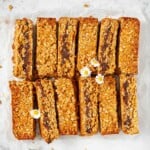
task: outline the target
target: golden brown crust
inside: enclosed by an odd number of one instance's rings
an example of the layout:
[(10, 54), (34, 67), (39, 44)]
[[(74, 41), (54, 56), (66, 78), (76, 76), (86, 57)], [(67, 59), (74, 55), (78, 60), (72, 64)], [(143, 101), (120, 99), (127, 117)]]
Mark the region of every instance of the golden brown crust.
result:
[(137, 74), (138, 72), (138, 52), (139, 40), (140, 24), (139, 20), (135, 18), (123, 17), (119, 19), (120, 23), (120, 27), (119, 44), (119, 56), (118, 58), (119, 68), (121, 72), (121, 73), (130, 74)]
[(36, 62), (37, 76), (40, 78), (47, 77), (56, 76), (57, 62), (57, 50), (56, 27), (56, 19), (54, 18), (38, 18), (37, 21), (37, 40), (36, 57)]
[(120, 75), (120, 90), (121, 108), (121, 112), (122, 128), (123, 132), (127, 134), (134, 134), (139, 133), (138, 124), (137, 104), (137, 99), (136, 90), (137, 92), (136, 85), (136, 78), (134, 76), (130, 75)]
[(30, 112), (34, 107), (33, 89), (33, 86), (31, 82), (25, 81), (10, 81), (10, 87), (12, 99), (11, 103), (12, 105), (12, 115), (13, 129), (13, 133), (16, 138), (20, 140), (25, 139), (34, 139), (36, 133), (35, 132), (35, 123), (34, 119), (30, 116)]
[(75, 93), (75, 88), (72, 80), (65, 78), (58, 78), (55, 82), (57, 97), (57, 105), (58, 117), (59, 127), (59, 131), (61, 135), (73, 135), (78, 133), (78, 125), (77, 108), (77, 101)]
[(74, 18), (70, 18), (64, 17), (62, 18), (60, 18), (58, 24), (59, 22), (58, 37), (58, 65), (57, 72), (59, 77), (65, 77), (72, 78), (74, 76), (75, 72), (75, 59), (76, 41), (77, 29), (78, 23), (78, 19)]
[(85, 135), (92, 135), (97, 133), (98, 131), (98, 85), (95, 80), (94, 78), (79, 78), (79, 94), (80, 112), (80, 134), (84, 136)]
[(13, 45), (12, 44), (13, 52), (13, 62), (14, 64), (13, 68), (13, 72), (14, 76), (21, 78), (27, 79), (28, 80), (32, 80), (33, 74), (33, 62), (32, 58), (33, 52), (33, 22), (29, 19), (23, 18), (25, 19), (17, 19), (15, 25), (15, 29)]
[(102, 74), (114, 74), (116, 66), (116, 53), (117, 35), (118, 31), (119, 23), (116, 19), (107, 18), (103, 18), (105, 19), (102, 19), (100, 27), (100, 33), (99, 44), (98, 55), (98, 59), (100, 63), (100, 66), (98, 72)]
[(48, 143), (52, 142), (54, 139), (58, 138), (59, 134), (57, 126), (56, 114), (55, 105), (54, 91), (53, 86), (50, 80), (49, 80), (43, 79), (45, 80), (37, 80), (35, 83), (37, 99), (38, 103), (38, 107), (40, 111), (41, 115), (40, 120), (40, 129), (41, 135), (45, 140)]
[(104, 83), (99, 86), (99, 107), (100, 125), (100, 130), (102, 135), (111, 134), (115, 134), (119, 133), (118, 122), (117, 109), (117, 105), (116, 88), (116, 82), (114, 77), (110, 76), (105, 76), (104, 81)]
[(96, 56), (97, 42), (98, 25), (98, 19), (94, 18), (80, 18), (79, 23), (79, 29), (78, 46), (77, 63), (77, 70), (80, 71), (83, 67), (88, 66), (89, 66), (92, 71), (92, 73), (96, 73), (96, 68), (92, 67), (90, 64), (90, 62), (92, 59), (98, 57)]

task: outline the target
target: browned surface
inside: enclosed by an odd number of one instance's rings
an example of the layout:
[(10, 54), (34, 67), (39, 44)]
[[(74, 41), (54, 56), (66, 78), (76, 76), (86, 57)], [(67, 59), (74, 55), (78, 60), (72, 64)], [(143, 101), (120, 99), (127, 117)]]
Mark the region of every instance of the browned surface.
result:
[(34, 109), (33, 108), (34, 103), (33, 92), (33, 86), (31, 82), (25, 81), (10, 81), (10, 85), (12, 100), (11, 105), (12, 103), (12, 117), (13, 129), (13, 133), (16, 138), (20, 140), (23, 139), (34, 139), (35, 135), (35, 123), (34, 119), (30, 116), (30, 110)]
[(118, 122), (117, 109), (117, 105), (116, 88), (116, 82), (114, 77), (110, 76), (105, 76), (104, 81), (104, 83), (99, 86), (99, 109), (100, 123), (100, 127), (101, 133), (102, 135), (109, 134), (114, 134), (119, 133)]
[(37, 21), (37, 40), (36, 57), (36, 64), (37, 74), (39, 78), (55, 76), (56, 75), (57, 61), (57, 46), (56, 41), (57, 43), (56, 34), (56, 19), (54, 18), (38, 18)]
[(120, 21), (120, 27), (119, 44), (119, 66), (121, 73), (130, 74), (137, 74), (138, 72), (138, 53), (139, 39), (140, 23), (138, 19), (134, 18), (123, 17), (119, 19)]
[(65, 77), (72, 78), (74, 76), (75, 72), (75, 57), (76, 45), (77, 31), (78, 19), (74, 18), (70, 18), (65, 17), (61, 18), (60, 17), (58, 24), (59, 22), (58, 35), (58, 65), (57, 72), (59, 77)]
[(92, 59), (98, 57), (96, 56), (97, 42), (98, 26), (98, 19), (94, 18), (80, 18), (79, 23), (79, 31), (78, 42), (78, 46), (77, 63), (77, 70), (79, 71), (84, 67), (88, 65), (93, 72), (94, 73), (96, 73), (96, 68), (90, 66), (90, 62)]
[(56, 114), (55, 105), (54, 91), (53, 86), (50, 80), (49, 80), (43, 79), (45, 80), (37, 80), (35, 83), (37, 99), (38, 103), (38, 107), (40, 111), (41, 115), (40, 120), (40, 129), (41, 135), (45, 140), (48, 143), (52, 142), (54, 139), (58, 138), (59, 134), (57, 126)]
[(83, 135), (92, 135), (98, 132), (98, 85), (95, 80), (94, 78), (80, 78), (79, 81), (79, 94), (80, 112), (80, 134)]
[(119, 24), (117, 20), (108, 18), (103, 18), (105, 19), (102, 19), (100, 27), (100, 35), (99, 42), (98, 57), (99, 63), (100, 61), (99, 73), (104, 74), (114, 74), (116, 66), (116, 54), (117, 36)]
[(64, 78), (58, 78), (55, 82), (57, 97), (57, 105), (58, 117), (59, 127), (59, 131), (61, 135), (70, 135), (77, 134), (78, 132), (78, 125), (77, 108), (77, 102), (74, 84), (73, 84), (72, 80)]
[(120, 87), (121, 105), (121, 112), (122, 128), (123, 132), (127, 134), (135, 134), (139, 132), (138, 126), (138, 122), (137, 105), (137, 99), (136, 90), (137, 92), (136, 83), (136, 78), (134, 76), (130, 75), (120, 75)]
[(13, 71), (14, 76), (21, 78), (27, 79), (28, 80), (32, 80), (32, 75), (33, 77), (32, 70), (32, 66), (33, 62), (32, 58), (33, 48), (33, 24), (31, 20), (25, 18), (23, 19), (17, 19), (15, 25), (14, 39), (12, 47), (13, 49), (13, 64), (14, 62)]

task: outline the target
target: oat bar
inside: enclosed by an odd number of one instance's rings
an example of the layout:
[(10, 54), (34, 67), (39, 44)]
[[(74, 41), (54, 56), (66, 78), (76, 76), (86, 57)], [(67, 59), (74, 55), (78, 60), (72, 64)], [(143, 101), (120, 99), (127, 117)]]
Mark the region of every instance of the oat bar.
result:
[(36, 57), (36, 64), (37, 76), (40, 78), (47, 77), (56, 76), (57, 60), (57, 50), (56, 27), (56, 19), (54, 18), (38, 18), (37, 21), (37, 40)]
[(104, 83), (99, 85), (99, 107), (100, 125), (100, 131), (102, 135), (111, 134), (117, 134), (119, 132), (118, 123), (117, 107), (117, 103), (116, 86), (116, 81), (114, 77), (110, 76), (105, 76), (104, 79)]
[(83, 77), (79, 78), (79, 94), (80, 112), (80, 134), (83, 135), (92, 135), (97, 133), (98, 131), (98, 98), (98, 85), (95, 80), (94, 78), (81, 78)]
[(119, 43), (119, 54), (118, 58), (119, 68), (122, 73), (129, 74), (137, 74), (138, 72), (138, 53), (139, 37), (140, 23), (138, 19), (134, 18), (123, 17), (119, 19), (120, 21), (120, 26)]
[(23, 19), (17, 19), (15, 23), (15, 26), (14, 39), (12, 47), (13, 49), (13, 64), (14, 62), (13, 68), (13, 72), (14, 76), (25, 79), (30, 80), (32, 80), (33, 76), (33, 59), (32, 61), (33, 53), (33, 22), (30, 20), (25, 18)]
[(10, 86), (12, 101), (11, 99), (12, 109), (12, 117), (13, 129), (13, 133), (16, 138), (20, 140), (25, 139), (34, 139), (35, 135), (35, 123), (34, 119), (30, 116), (30, 112), (34, 107), (33, 87), (32, 83), (28, 81), (10, 81)]
[(98, 54), (98, 58), (100, 65), (99, 70), (98, 68), (99, 73), (104, 74), (113, 74), (115, 72), (116, 66), (116, 52), (117, 36), (119, 24), (117, 20), (115, 19), (107, 18), (103, 18), (105, 19), (102, 19), (100, 27), (100, 32), (99, 45)]
[(55, 106), (55, 102), (54, 91), (53, 86), (51, 80), (47, 80), (45, 79), (43, 80), (37, 80), (35, 83), (37, 99), (38, 103), (38, 107), (40, 111), (41, 115), (40, 120), (40, 129), (41, 135), (45, 140), (48, 143), (52, 142), (54, 139), (58, 138), (59, 134), (57, 126), (56, 113)]
[(59, 22), (58, 35), (58, 63), (57, 72), (59, 77), (65, 77), (72, 78), (74, 76), (75, 72), (75, 59), (76, 45), (77, 31), (78, 19), (74, 18), (70, 18), (65, 17), (61, 18), (60, 17), (58, 24)]
[(92, 66), (91, 66), (90, 62), (92, 59), (96, 59), (97, 40), (98, 26), (98, 20), (95, 18), (80, 18), (79, 23), (79, 31), (78, 42), (78, 46), (77, 63), (77, 70), (80, 71), (83, 67), (88, 66), (89, 66), (92, 71), (93, 74), (96, 73), (96, 68), (95, 68)]
[(55, 82), (57, 97), (57, 105), (58, 117), (59, 127), (59, 131), (61, 135), (73, 135), (78, 133), (78, 125), (77, 108), (77, 101), (75, 93), (75, 86), (73, 81), (69, 79), (65, 78), (58, 78)]
[(132, 75), (120, 75), (120, 91), (121, 107), (121, 111), (122, 129), (124, 133), (129, 134), (135, 134), (139, 132), (138, 125), (138, 118), (137, 109), (137, 105), (136, 84), (136, 78)]

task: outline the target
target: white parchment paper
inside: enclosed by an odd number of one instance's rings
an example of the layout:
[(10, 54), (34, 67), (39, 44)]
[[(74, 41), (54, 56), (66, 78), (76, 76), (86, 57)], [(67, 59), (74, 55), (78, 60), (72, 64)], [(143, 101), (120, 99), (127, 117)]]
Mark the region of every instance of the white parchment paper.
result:
[[(82, 1), (74, 0), (56, 0), (55, 2), (51, 0), (25, 0), (27, 1), (19, 0), (16, 1), (12, 0), (0, 0), (0, 64), (3, 68), (0, 68), (0, 98), (1, 102), (0, 107), (0, 150), (67, 150), (150, 150), (150, 14), (150, 5), (148, 0), (143, 2), (136, 0), (130, 2), (129, 0), (125, 1), (113, 0), (104, 0), (103, 2), (98, 0), (89, 1), (81, 0)], [(15, 79), (12, 74), (12, 63), (11, 59), (12, 55), (12, 48), (11, 48), (13, 36), (14, 28), (14, 22), (16, 18), (21, 18), (25, 17), (33, 19), (35, 21), (37, 17), (56, 17), (57, 19), (62, 16), (69, 16), (73, 17), (88, 16), (98, 17), (100, 21), (101, 18), (108, 17), (117, 18), (121, 16), (130, 16), (139, 18), (141, 25), (140, 37), (139, 58), (139, 73), (137, 77), (138, 81), (138, 108), (139, 118), (140, 134), (131, 136), (123, 134), (121, 131), (119, 135), (115, 135), (101, 136), (98, 132), (98, 134), (90, 137), (70, 136), (62, 136), (50, 144), (45, 143), (44, 139), (41, 139), (40, 135), (37, 135), (34, 141), (20, 141), (16, 140), (12, 133), (11, 110), (11, 105), (10, 92), (8, 84), (9, 80)], [(14, 8), (11, 12), (7, 9), (9, 4), (12, 4)], [(90, 6), (86, 8), (83, 6), (85, 3)]]

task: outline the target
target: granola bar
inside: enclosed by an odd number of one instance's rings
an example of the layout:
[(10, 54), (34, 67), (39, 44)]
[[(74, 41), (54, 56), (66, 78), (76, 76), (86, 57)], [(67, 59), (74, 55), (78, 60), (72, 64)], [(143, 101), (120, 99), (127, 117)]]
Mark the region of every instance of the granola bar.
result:
[(25, 79), (30, 80), (32, 80), (33, 76), (33, 59), (32, 61), (33, 53), (33, 22), (29, 19), (23, 18), (25, 19), (17, 19), (15, 23), (15, 26), (14, 39), (12, 47), (13, 49), (13, 57), (12, 59), (14, 64), (13, 68), (13, 72), (14, 76)]
[(100, 29), (99, 47), (98, 52), (98, 59), (100, 63), (100, 66), (98, 71), (102, 74), (113, 74), (115, 72), (116, 66), (116, 52), (117, 36), (119, 24), (117, 20), (115, 19), (108, 18), (104, 18), (103, 20), (102, 18)]
[(70, 18), (64, 17), (59, 19), (58, 39), (58, 65), (57, 72), (59, 77), (65, 77), (72, 78), (74, 76), (75, 72), (75, 59), (76, 45), (77, 29), (78, 23), (78, 19), (74, 18)]
[(102, 135), (111, 134), (117, 134), (119, 132), (118, 123), (117, 108), (116, 85), (116, 81), (114, 77), (110, 76), (105, 76), (104, 79), (104, 83), (99, 85), (99, 107), (100, 125), (100, 130)]
[(79, 29), (78, 46), (77, 63), (77, 70), (80, 71), (83, 67), (88, 66), (89, 66), (92, 71), (93, 74), (96, 73), (96, 68), (90, 65), (90, 61), (98, 56), (96, 56), (97, 42), (98, 25), (98, 19), (94, 18), (80, 18), (79, 21)]
[(56, 114), (55, 105), (54, 91), (53, 86), (51, 80), (48, 80), (45, 79), (41, 80), (37, 80), (35, 83), (37, 99), (38, 103), (38, 107), (40, 111), (41, 115), (40, 120), (40, 129), (41, 135), (45, 140), (48, 143), (52, 142), (54, 139), (58, 138), (59, 134), (57, 126)]
[(37, 40), (36, 57), (36, 65), (37, 75), (39, 78), (55, 76), (56, 75), (57, 63), (57, 47), (56, 30), (56, 19), (54, 18), (38, 18), (37, 21)]
[(83, 135), (92, 135), (98, 132), (98, 99), (98, 85), (95, 80), (94, 78), (81, 78), (83, 77), (79, 78), (79, 94), (80, 112), (80, 134)]
[(118, 60), (119, 68), (121, 72), (121, 73), (130, 74), (137, 74), (138, 72), (138, 54), (139, 36), (140, 24), (139, 20), (135, 18), (123, 17), (119, 19), (120, 21), (120, 27), (119, 44), (119, 53)]
[(137, 109), (137, 105), (136, 84), (136, 78), (132, 75), (120, 75), (120, 91), (121, 107), (121, 111), (122, 129), (124, 133), (129, 134), (135, 134), (139, 132), (138, 125), (138, 118)]
[(12, 117), (13, 129), (13, 133), (16, 138), (20, 140), (25, 139), (34, 139), (36, 133), (35, 132), (35, 123), (34, 119), (30, 116), (30, 112), (34, 107), (33, 87), (33, 84), (30, 82), (28, 81), (10, 81), (10, 87), (12, 99), (11, 103), (12, 105)]
[(74, 84), (72, 80), (65, 78), (58, 78), (55, 82), (57, 97), (57, 105), (58, 117), (59, 127), (59, 131), (61, 135), (73, 135), (78, 133), (78, 125), (77, 108), (77, 101), (75, 93), (75, 89), (76, 91)]

